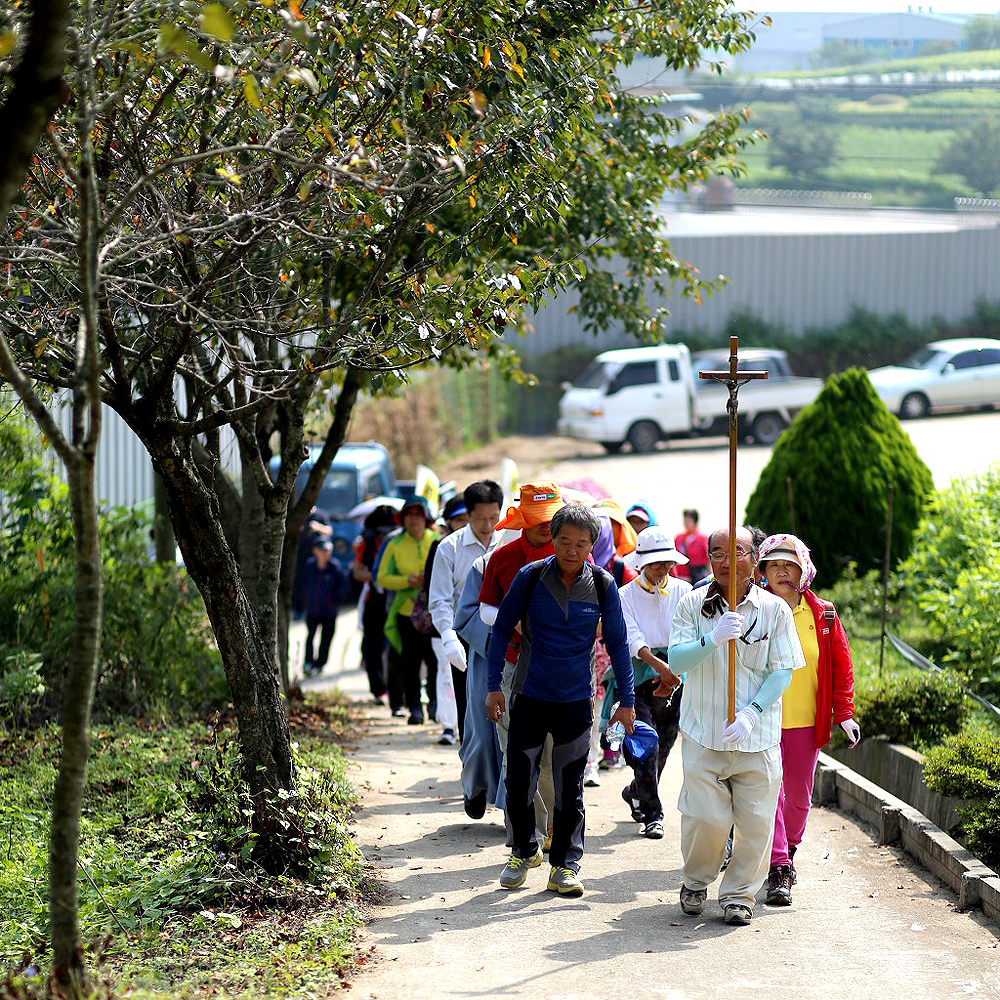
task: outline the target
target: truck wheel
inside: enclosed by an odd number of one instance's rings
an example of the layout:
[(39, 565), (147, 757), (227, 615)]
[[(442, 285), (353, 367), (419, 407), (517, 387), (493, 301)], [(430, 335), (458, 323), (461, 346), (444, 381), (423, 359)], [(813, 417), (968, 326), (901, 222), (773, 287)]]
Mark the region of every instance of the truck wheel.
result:
[(928, 413), (929, 409), (929, 401), (923, 393), (918, 392), (914, 392), (906, 395), (901, 402), (899, 414), (902, 419), (917, 419), (925, 417)]
[(613, 455), (619, 453), (624, 443), (623, 441), (601, 441), (600, 444), (609, 454)]
[(786, 423), (780, 414), (771, 412), (759, 414), (755, 419), (752, 426), (752, 434), (754, 439), (758, 444), (767, 445), (773, 445), (786, 427)]
[(636, 423), (629, 430), (627, 437), (634, 453), (645, 454), (652, 452), (660, 438), (660, 431), (658, 426), (651, 421), (644, 420)]

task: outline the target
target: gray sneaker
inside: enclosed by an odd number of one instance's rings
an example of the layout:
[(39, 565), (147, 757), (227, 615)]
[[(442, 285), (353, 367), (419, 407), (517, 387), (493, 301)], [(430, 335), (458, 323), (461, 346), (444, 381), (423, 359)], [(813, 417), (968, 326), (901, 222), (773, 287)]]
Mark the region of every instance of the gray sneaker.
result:
[(583, 885), (576, 872), (569, 868), (553, 866), (551, 869), (546, 889), (557, 892), (560, 896), (573, 897), (578, 897), (582, 895), (584, 890)]
[(542, 852), (537, 850), (532, 858), (522, 858), (512, 853), (500, 876), (500, 886), (506, 889), (514, 889), (520, 887), (525, 882), (528, 870), (539, 866), (542, 861)]
[(740, 904), (728, 904), (724, 910), (724, 920), (726, 924), (733, 925), (749, 925), (752, 919), (752, 910), (747, 906)]
[(706, 904), (707, 896), (707, 890), (692, 890), (682, 885), (680, 892), (680, 902), (682, 911), (688, 915), (698, 915), (703, 912)]

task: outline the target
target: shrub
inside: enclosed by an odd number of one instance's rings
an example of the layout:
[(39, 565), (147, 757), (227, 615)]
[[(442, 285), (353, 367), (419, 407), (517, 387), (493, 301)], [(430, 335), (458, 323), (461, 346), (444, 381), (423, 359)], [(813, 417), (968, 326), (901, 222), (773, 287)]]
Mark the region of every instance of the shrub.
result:
[(932, 488), (931, 474), (897, 420), (879, 398), (863, 370), (853, 369), (830, 378), (813, 404), (805, 408), (779, 439), (747, 505), (746, 520), (771, 532), (787, 530), (789, 519), (785, 478), (790, 478), (794, 494), (797, 532), (810, 547), (818, 569), (817, 582), (826, 586), (838, 578), (852, 560), (862, 575), (883, 562), (889, 486), (895, 488), (891, 551), (894, 561), (906, 556), (926, 499)]
[(958, 808), (967, 845), (978, 858), (995, 870), (1000, 871), (1000, 734), (964, 732), (946, 740), (941, 746), (929, 749), (923, 772), (927, 785), (936, 792), (966, 800)]
[(891, 674), (863, 685), (855, 692), (856, 719), (866, 735), (884, 735), (892, 741), (920, 748), (931, 747), (961, 730), (967, 719), (969, 710), (967, 700), (961, 688), (961, 678), (952, 671), (928, 672), (907, 671)]

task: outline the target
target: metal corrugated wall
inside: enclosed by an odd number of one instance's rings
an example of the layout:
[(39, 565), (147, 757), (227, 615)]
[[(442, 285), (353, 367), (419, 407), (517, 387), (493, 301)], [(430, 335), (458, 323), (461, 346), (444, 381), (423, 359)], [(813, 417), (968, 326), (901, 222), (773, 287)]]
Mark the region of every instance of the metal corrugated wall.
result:
[[(698, 306), (693, 300), (677, 297), (665, 302), (672, 314), (672, 330), (720, 332), (733, 312), (750, 311), (768, 323), (779, 324), (796, 333), (833, 326), (845, 320), (855, 306), (879, 315), (903, 313), (911, 323), (920, 324), (937, 317), (953, 323), (969, 317), (977, 300), (1000, 302), (1000, 229), (993, 226), (940, 232), (798, 235), (768, 235), (676, 236), (672, 241), (676, 255), (695, 264), (705, 278), (723, 273), (731, 283)], [(512, 345), (525, 354), (535, 355), (570, 346), (619, 346), (622, 342), (621, 332), (612, 330), (595, 339), (582, 331), (577, 315), (566, 313), (577, 297), (571, 293), (560, 296), (532, 318), (533, 336), (511, 338)]]

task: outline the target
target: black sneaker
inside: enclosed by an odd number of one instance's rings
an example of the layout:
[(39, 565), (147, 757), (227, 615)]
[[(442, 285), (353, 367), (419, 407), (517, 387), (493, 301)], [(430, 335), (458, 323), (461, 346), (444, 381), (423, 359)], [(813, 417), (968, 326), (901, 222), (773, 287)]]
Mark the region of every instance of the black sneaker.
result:
[(631, 784), (622, 789), (621, 797), (630, 808), (632, 819), (636, 822), (643, 822), (644, 818), (640, 806), (639, 800), (631, 797)]
[(408, 725), (415, 726), (424, 724), (424, 716), (420, 713), (410, 713), (408, 720)]
[(792, 904), (791, 891), (790, 865), (777, 865), (771, 867), (768, 874), (767, 891), (765, 902), (770, 905), (785, 906)]
[(662, 820), (658, 819), (654, 819), (645, 824), (642, 832), (644, 837), (651, 839), (662, 839), (664, 836), (664, 830)]

